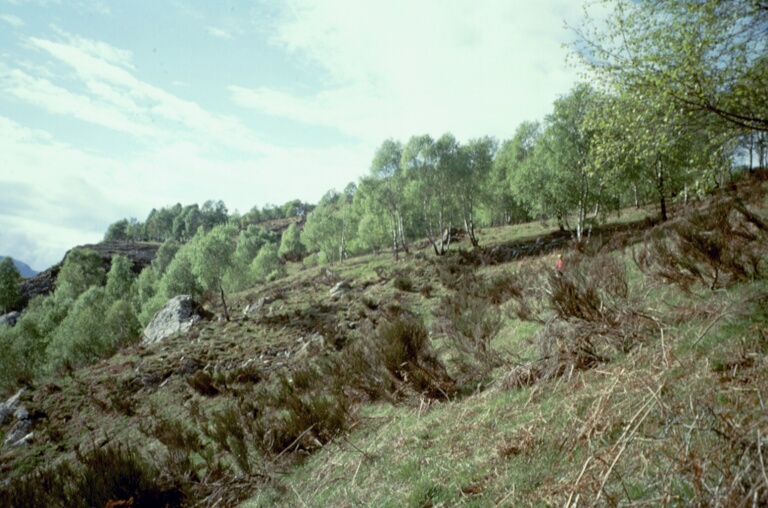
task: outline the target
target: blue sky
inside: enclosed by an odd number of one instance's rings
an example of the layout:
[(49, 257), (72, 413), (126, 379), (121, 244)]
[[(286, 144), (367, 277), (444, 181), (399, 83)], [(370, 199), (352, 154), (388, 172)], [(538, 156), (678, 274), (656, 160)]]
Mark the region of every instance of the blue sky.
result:
[(0, 254), (16, 257), (39, 271), (60, 260), (72, 246), (99, 241), (110, 223), (131, 216), (143, 221), (152, 208), (222, 199), (232, 213), (298, 198), (315, 203), (330, 188), (340, 189), (367, 173), (376, 148), (389, 137), (405, 141), (412, 135), (451, 132), (461, 141), (485, 135), (508, 139), (522, 121), (544, 118), (557, 96), (567, 93), (577, 79), (578, 70), (566, 65), (564, 44), (574, 37), (563, 25), (579, 23), (581, 3), (573, 0), (347, 0), (194, 1), (0, 0)]

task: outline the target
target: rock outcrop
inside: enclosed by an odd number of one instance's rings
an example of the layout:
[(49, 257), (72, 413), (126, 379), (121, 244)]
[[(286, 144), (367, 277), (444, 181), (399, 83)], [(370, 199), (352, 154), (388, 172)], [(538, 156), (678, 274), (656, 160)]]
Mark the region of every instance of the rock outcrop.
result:
[(243, 312), (245, 316), (257, 315), (264, 307), (273, 303), (278, 299), (274, 296), (266, 296), (261, 298), (257, 301), (253, 303), (246, 306)]
[[(103, 242), (96, 244), (83, 245), (76, 248), (85, 248), (93, 250), (100, 254), (106, 272), (111, 266), (111, 260), (114, 255), (120, 254), (133, 261), (133, 270), (137, 275), (152, 262), (159, 248), (159, 244), (127, 242)], [(22, 280), (19, 286), (21, 300), (14, 310), (23, 310), (31, 299), (40, 295), (46, 295), (52, 292), (55, 286), (55, 282), (63, 263), (63, 261), (32, 277)]]
[(0, 316), (0, 326), (5, 325), (12, 327), (16, 325), (21, 316), (20, 312), (14, 311), (1, 315)]
[(25, 389), (18, 390), (18, 392), (3, 403), (0, 403), (0, 425), (4, 425), (11, 421), (13, 415), (16, 410), (19, 406), (21, 396)]
[(347, 294), (352, 288), (348, 281), (340, 281), (332, 287), (329, 291), (331, 298), (335, 300)]
[(3, 403), (0, 403), (0, 425), (5, 425), (9, 423), (14, 422), (3, 441), (3, 446), (17, 447), (30, 443), (33, 437), (32, 429), (33, 425), (33, 420), (32, 416), (26, 408), (20, 404), (20, 400), (22, 393), (26, 390), (22, 389)]
[(198, 302), (188, 295), (180, 295), (170, 300), (157, 312), (152, 320), (145, 329), (141, 345), (145, 346), (156, 343), (178, 332), (186, 332), (191, 328), (193, 324), (201, 320), (205, 314)]

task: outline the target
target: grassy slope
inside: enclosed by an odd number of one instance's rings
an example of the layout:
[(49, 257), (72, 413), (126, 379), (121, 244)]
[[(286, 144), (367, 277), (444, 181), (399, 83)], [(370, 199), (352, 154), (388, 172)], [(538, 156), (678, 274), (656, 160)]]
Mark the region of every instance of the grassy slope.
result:
[[(762, 396), (768, 383), (765, 361), (768, 327), (768, 285), (763, 280), (711, 291), (696, 285), (690, 293), (642, 274), (632, 261), (631, 248), (611, 250), (627, 274), (628, 292), (621, 304), (644, 317), (643, 335), (624, 351), (613, 352), (586, 366), (577, 362), (552, 377), (525, 381), (525, 373), (547, 361), (539, 354), (553, 314), (545, 304), (546, 274), (554, 264), (554, 252), (477, 268), (474, 274), (482, 280), (526, 270), (536, 274), (544, 324), (516, 319), (513, 300), (489, 307), (505, 319), (492, 344), (496, 363), (492, 371), (467, 383), (449, 400), (412, 394), (394, 403), (355, 397), (347, 409), (349, 430), (323, 446), (288, 446), (286, 452), (264, 454), (251, 446), (244, 468), (233, 451), (210, 445), (228, 473), (213, 479), (199, 453), (191, 454), (200, 502), (227, 505), (251, 496), (244, 506), (456, 506), (706, 504), (718, 499), (731, 506), (748, 499), (766, 500), (765, 441), (768, 426)], [(156, 439), (158, 422), (177, 421), (190, 428), (209, 426), (216, 412), (249, 399), (258, 387), (316, 361), (333, 357), (334, 351), (364, 338), (396, 311), (406, 310), (433, 324), (444, 296), (452, 294), (427, 249), (424, 253), (396, 264), (386, 255), (358, 258), (330, 268), (291, 269), (289, 277), (273, 285), (257, 287), (232, 297), (233, 322), (204, 322), (189, 333), (148, 348), (129, 348), (107, 361), (46, 381), (24, 395), (29, 408), (41, 415), (32, 446), (0, 452), (0, 473), (5, 479), (73, 458), (76, 449), (86, 450), (120, 442), (135, 443), (150, 457), (167, 457), (171, 448)], [(484, 231), (480, 241), (489, 246), (528, 242), (553, 232), (535, 224)], [(454, 377), (458, 377), (451, 348), (437, 336), (432, 343)], [(353, 291), (341, 300), (331, 300), (327, 290), (338, 280), (350, 280)], [(253, 317), (242, 318), (242, 308), (266, 295), (275, 298)], [(412, 291), (397, 289), (398, 276), (411, 282)], [(309, 342), (317, 333), (325, 337), (323, 344)], [(624, 233), (625, 245), (633, 238)]]

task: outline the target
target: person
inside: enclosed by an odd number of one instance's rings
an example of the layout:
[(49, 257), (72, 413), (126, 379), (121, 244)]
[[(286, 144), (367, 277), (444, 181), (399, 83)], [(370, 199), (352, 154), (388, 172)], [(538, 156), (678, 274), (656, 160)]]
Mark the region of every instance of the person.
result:
[(558, 254), (558, 256), (555, 264), (555, 268), (558, 273), (562, 273), (563, 269), (563, 263), (562, 254)]

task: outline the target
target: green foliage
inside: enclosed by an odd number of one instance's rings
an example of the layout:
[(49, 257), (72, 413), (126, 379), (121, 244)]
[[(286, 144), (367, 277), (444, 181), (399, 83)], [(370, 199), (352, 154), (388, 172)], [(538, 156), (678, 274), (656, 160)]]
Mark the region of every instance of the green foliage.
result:
[(104, 321), (104, 340), (108, 341), (107, 356), (119, 348), (132, 342), (137, 340), (140, 336), (141, 332), (141, 326), (129, 302), (125, 300), (118, 300), (113, 302), (107, 311)]
[(308, 268), (325, 265), (327, 264), (327, 260), (323, 253), (313, 253), (306, 256), (303, 260), (303, 266)]
[(70, 303), (53, 297), (38, 296), (31, 301), (20, 319), (14, 327), (0, 327), (0, 372), (0, 385), (4, 388), (13, 389), (20, 384), (29, 384), (44, 370), (48, 362), (47, 349), (53, 335), (68, 314)]
[(196, 277), (197, 281), (204, 291), (216, 292), (220, 289), (222, 279), (227, 271), (231, 269), (235, 247), (236, 227), (231, 225), (217, 225), (210, 232), (204, 233), (201, 229), (188, 245), (191, 250), (192, 271)]
[(154, 268), (150, 267), (142, 271), (137, 278), (134, 285), (134, 294), (133, 307), (136, 313), (139, 314), (144, 306), (157, 294), (159, 279)]
[(512, 190), (517, 198), (539, 214), (555, 216), (562, 227), (568, 227), (567, 217), (570, 212), (576, 212), (575, 234), (578, 240), (582, 240), (587, 222), (587, 215), (599, 201), (600, 176), (589, 172), (589, 164), (593, 155), (593, 139), (595, 132), (585, 120), (590, 110), (596, 107), (597, 93), (589, 85), (579, 84), (567, 95), (555, 101), (553, 113), (547, 116), (544, 130), (537, 140), (532, 157), (527, 157), (512, 177)]
[(452, 134), (446, 133), (435, 141), (429, 135), (413, 136), (403, 150), (402, 164), (408, 183), (408, 194), (420, 207), (421, 214), (424, 218), (423, 231), (438, 256), (446, 253), (451, 241), (450, 235), (443, 234), (452, 227), (453, 221), (457, 221), (456, 193), (459, 182), (458, 175), (463, 162), (459, 144)]
[(348, 243), (353, 242), (359, 218), (352, 207), (353, 193), (340, 194), (332, 190), (323, 198), (319, 204), (308, 217), (301, 234), (302, 243), (306, 246), (308, 251), (322, 252), (331, 263), (342, 260), (348, 256)]
[(108, 309), (107, 297), (103, 288), (92, 287), (81, 295), (75, 302), (68, 314), (54, 333), (47, 351), (51, 367), (55, 370), (63, 366), (79, 367), (103, 356), (107, 349), (103, 339), (103, 321)]
[(41, 362), (32, 351), (25, 351), (22, 341), (26, 339), (25, 334), (21, 327), (21, 323), (17, 323), (16, 327), (0, 326), (0, 391), (10, 392), (18, 386), (31, 382)]
[(263, 247), (253, 261), (250, 267), (251, 277), (255, 280), (263, 282), (277, 279), (284, 275), (284, 267), (281, 262), (278, 253), (279, 247), (275, 244), (270, 244)]
[(113, 241), (124, 242), (131, 242), (138, 241), (144, 238), (145, 234), (145, 229), (143, 223), (138, 222), (136, 218), (132, 218), (128, 219), (122, 219), (110, 225), (107, 230), (104, 237), (105, 242)]
[(181, 213), (174, 218), (173, 225), (173, 238), (181, 242), (185, 242), (192, 238), (203, 224), (203, 216), (197, 204), (193, 204), (185, 207)]
[(95, 251), (88, 249), (76, 248), (68, 253), (56, 280), (56, 297), (73, 302), (83, 293), (93, 286), (99, 286), (103, 283), (105, 272), (101, 256)]
[(268, 231), (262, 227), (258, 227), (251, 225), (245, 230), (240, 232), (237, 242), (236, 249), (234, 255), (236, 264), (241, 264), (246, 267), (253, 261), (262, 247), (268, 244), (276, 243), (279, 240), (276, 234)]
[(281, 258), (290, 261), (301, 261), (306, 252), (306, 248), (301, 242), (301, 233), (296, 223), (291, 223), (287, 229), (283, 232), (279, 249), (278, 254)]
[(104, 241), (128, 241), (128, 231), (129, 223), (127, 219), (122, 219), (110, 225), (109, 226), (104, 236)]
[(225, 274), (225, 288), (232, 290), (241, 290), (251, 285), (254, 281), (251, 272), (250, 267), (260, 250), (266, 245), (276, 243), (278, 239), (276, 234), (268, 231), (261, 227), (251, 225), (245, 230), (240, 232), (230, 268)]
[(456, 199), (458, 203), (459, 218), (463, 223), (464, 228), (473, 247), (477, 247), (479, 243), (475, 230), (475, 225), (477, 218), (477, 214), (484, 204), (490, 201), (491, 193), (488, 184), (493, 166), (494, 157), (497, 150), (497, 141), (487, 136), (483, 138), (473, 139), (459, 148), (459, 154), (460, 160), (456, 169)]
[[(143, 270), (136, 281), (135, 286), (136, 295), (133, 304), (134, 311), (141, 326), (146, 326), (151, 320), (159, 309), (170, 299), (176, 296), (186, 294), (197, 298), (201, 297), (204, 291), (193, 271), (192, 259), (192, 249), (188, 244), (180, 248), (169, 262), (162, 275), (158, 275), (158, 269), (163, 262)], [(167, 243), (168, 248), (167, 253), (175, 249), (175, 244)]]
[(671, 114), (688, 114), (695, 118), (737, 130), (768, 130), (768, 100), (763, 92), (768, 84), (765, 27), (768, 22), (768, 10), (763, 2), (750, 0), (733, 0), (726, 2), (711, 0), (606, 0), (598, 3), (601, 8), (608, 6), (608, 19), (597, 23), (588, 17), (579, 31), (580, 39), (573, 47), (585, 64), (605, 83), (624, 90), (633, 89), (654, 102), (674, 104)]
[(65, 318), (52, 334), (46, 353), (50, 369), (56, 370), (62, 367), (79, 367), (109, 356), (122, 346), (139, 337), (140, 326), (127, 300), (112, 300), (104, 288), (92, 287), (78, 298)]
[(152, 261), (151, 265), (158, 277), (163, 275), (177, 253), (181, 247), (181, 244), (173, 240), (168, 240), (161, 245)]
[(12, 308), (18, 301), (20, 297), (19, 288), (19, 284), (21, 276), (11, 257), (5, 257), (0, 262), (0, 310), (5, 312)]
[[(405, 173), (402, 168), (403, 145), (399, 142), (389, 139), (384, 141), (374, 156), (371, 167), (371, 176), (361, 180), (356, 198), (358, 206), (363, 210), (360, 228), (360, 234), (364, 248), (374, 248), (380, 242), (390, 245), (396, 257), (399, 251), (408, 251), (407, 211), (410, 205), (404, 193), (406, 182)], [(375, 218), (385, 222), (387, 231), (386, 236), (375, 237), (376, 228), (371, 226)]]
[(193, 263), (192, 258), (193, 254), (189, 248), (185, 248), (180, 250), (169, 265), (165, 273), (159, 283), (159, 291), (155, 294), (162, 297), (166, 300), (178, 295), (187, 294), (196, 297), (200, 297), (203, 292), (203, 288), (198, 281), (193, 271)]
[(607, 183), (610, 191), (620, 193), (633, 186), (635, 191), (645, 189), (644, 195), (650, 193), (659, 204), (661, 221), (667, 220), (668, 201), (688, 185), (703, 189), (709, 176), (721, 165), (709, 157), (719, 152), (721, 141), (716, 136), (703, 134), (700, 127), (691, 123), (685, 115), (679, 114), (669, 102), (651, 101), (635, 91), (627, 91), (619, 95), (603, 96), (599, 105), (588, 113), (586, 121), (596, 132), (594, 156), (590, 162), (590, 171), (601, 175)]
[(409, 292), (413, 290), (413, 282), (411, 278), (406, 275), (398, 275), (393, 281), (393, 285), (399, 290)]
[(116, 255), (112, 258), (110, 270), (107, 275), (106, 292), (110, 299), (115, 300), (124, 299), (130, 301), (132, 298), (132, 288), (135, 277), (132, 271), (133, 261), (122, 255)]

